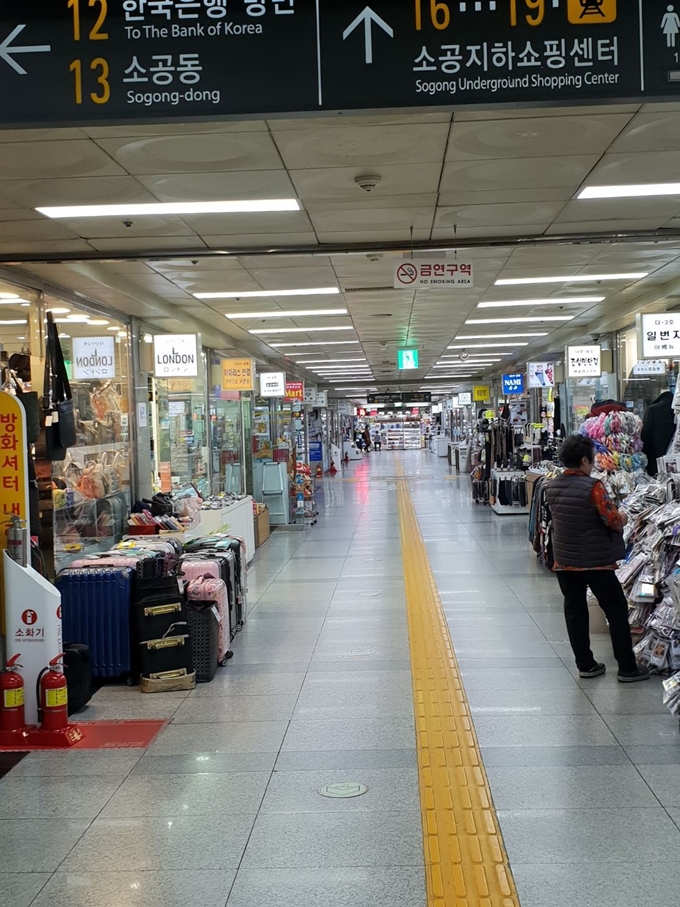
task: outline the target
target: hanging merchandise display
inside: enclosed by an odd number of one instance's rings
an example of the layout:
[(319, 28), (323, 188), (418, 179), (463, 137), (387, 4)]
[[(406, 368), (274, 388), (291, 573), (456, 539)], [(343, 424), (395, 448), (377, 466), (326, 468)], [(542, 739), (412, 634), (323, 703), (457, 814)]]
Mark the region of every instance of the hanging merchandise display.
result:
[(647, 459), (642, 451), (643, 445), (641, 437), (643, 423), (637, 415), (625, 411), (625, 407), (618, 405), (619, 411), (612, 410), (594, 415), (586, 420), (580, 428), (580, 433), (593, 441), (596, 453), (595, 460), (596, 467), (602, 471), (609, 473), (620, 471), (627, 473), (639, 473), (647, 467)]

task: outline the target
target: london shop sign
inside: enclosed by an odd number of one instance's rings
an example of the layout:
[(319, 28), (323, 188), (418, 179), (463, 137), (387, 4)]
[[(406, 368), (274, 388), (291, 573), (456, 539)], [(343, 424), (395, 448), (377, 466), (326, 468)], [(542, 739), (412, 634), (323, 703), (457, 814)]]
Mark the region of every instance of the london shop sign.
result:
[(198, 338), (196, 334), (186, 335), (154, 335), (154, 373), (156, 378), (189, 378), (198, 376)]
[(576, 104), (617, 99), (644, 100), (676, 97), (680, 90), (680, 4), (657, 0), (507, 0), (294, 0), (2, 0), (0, 7), (0, 125), (148, 122), (263, 114), (342, 111), (382, 108), (431, 108), (481, 104)]

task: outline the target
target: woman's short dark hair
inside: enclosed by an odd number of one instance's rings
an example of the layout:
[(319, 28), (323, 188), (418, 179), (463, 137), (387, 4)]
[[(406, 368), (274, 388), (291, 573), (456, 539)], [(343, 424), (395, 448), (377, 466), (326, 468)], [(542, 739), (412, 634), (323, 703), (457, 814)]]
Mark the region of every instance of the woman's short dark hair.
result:
[(559, 458), (566, 468), (578, 468), (581, 464), (582, 459), (585, 457), (588, 461), (592, 463), (594, 456), (594, 449), (592, 439), (579, 434), (573, 434), (564, 441), (559, 450)]

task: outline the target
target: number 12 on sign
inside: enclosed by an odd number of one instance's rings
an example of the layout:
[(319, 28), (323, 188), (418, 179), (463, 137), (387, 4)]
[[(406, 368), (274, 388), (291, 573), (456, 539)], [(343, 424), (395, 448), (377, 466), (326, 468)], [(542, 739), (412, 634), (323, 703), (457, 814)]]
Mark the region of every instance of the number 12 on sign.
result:
[[(99, 7), (99, 12), (95, 23), (89, 33), (89, 40), (108, 40), (109, 36), (107, 32), (101, 31), (105, 24), (108, 11), (108, 0), (88, 0), (88, 6), (91, 8)], [(75, 41), (81, 41), (81, 0), (68, 0), (67, 7), (73, 11), (73, 33)]]

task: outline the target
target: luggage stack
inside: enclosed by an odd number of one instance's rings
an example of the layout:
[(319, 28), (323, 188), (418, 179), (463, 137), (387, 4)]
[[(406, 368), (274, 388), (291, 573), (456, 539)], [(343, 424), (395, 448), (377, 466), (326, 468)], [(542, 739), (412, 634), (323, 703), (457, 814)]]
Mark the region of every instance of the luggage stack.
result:
[[(193, 689), (196, 682), (210, 682), (219, 666), (225, 666), (232, 654), (229, 644), (244, 622), (246, 593), (246, 560), (243, 541), (223, 534), (190, 543), (188, 554), (177, 539), (154, 536), (126, 537), (107, 552), (78, 559), (58, 574), (57, 585), (62, 594), (64, 637), (89, 650), (92, 677), (103, 680), (124, 680), (131, 686), (140, 678), (143, 692)], [(82, 702), (87, 693), (80, 693), (76, 698)]]

